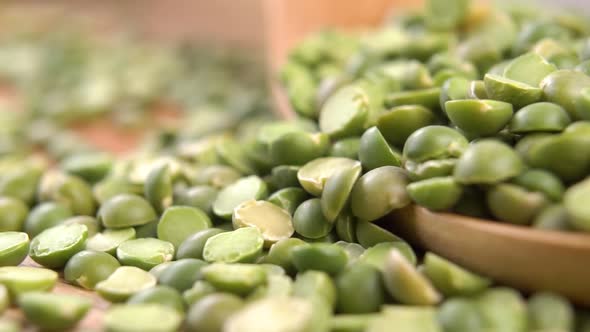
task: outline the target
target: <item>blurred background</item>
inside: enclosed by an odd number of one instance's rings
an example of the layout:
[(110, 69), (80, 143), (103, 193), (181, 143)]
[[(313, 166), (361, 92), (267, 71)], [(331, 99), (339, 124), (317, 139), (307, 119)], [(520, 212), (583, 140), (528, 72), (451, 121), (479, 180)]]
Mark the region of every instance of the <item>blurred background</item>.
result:
[[(186, 135), (198, 135), (205, 131), (218, 130), (218, 126), (202, 125), (214, 123), (227, 127), (252, 116), (270, 117), (276, 98), (271, 98), (271, 87), (292, 46), (314, 31), (333, 26), (354, 29), (378, 24), (394, 13), (422, 6), (422, 0), (217, 0), (213, 1), (197, 0), (5, 0), (0, 3), (0, 119), (0, 154), (35, 145), (57, 159), (87, 142), (96, 147), (118, 153), (126, 153), (145, 139), (145, 129), (155, 127), (172, 130), (186, 131)], [(535, 0), (527, 2), (534, 6), (548, 5), (590, 11), (589, 0)], [(179, 129), (178, 120), (182, 118), (183, 126)]]

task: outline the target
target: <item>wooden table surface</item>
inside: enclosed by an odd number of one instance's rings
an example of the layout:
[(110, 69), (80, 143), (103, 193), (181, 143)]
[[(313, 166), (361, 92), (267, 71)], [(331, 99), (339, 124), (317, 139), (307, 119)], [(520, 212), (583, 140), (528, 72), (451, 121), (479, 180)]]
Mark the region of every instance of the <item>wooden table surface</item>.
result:
[[(95, 292), (86, 290), (69, 284), (63, 279), (62, 273), (60, 273), (60, 278), (57, 284), (53, 290), (54, 293), (75, 295), (89, 298), (93, 304), (91, 309), (81, 322), (76, 327), (73, 331), (100, 331), (102, 326), (104, 311), (109, 307), (109, 302), (106, 301), (99, 296)], [(21, 311), (12, 307), (6, 312), (6, 317), (14, 319), (22, 323), (24, 328), (23, 331), (31, 332), (36, 331), (35, 327), (27, 323)], [(40, 267), (40, 266), (28, 257), (21, 265), (23, 266)]]

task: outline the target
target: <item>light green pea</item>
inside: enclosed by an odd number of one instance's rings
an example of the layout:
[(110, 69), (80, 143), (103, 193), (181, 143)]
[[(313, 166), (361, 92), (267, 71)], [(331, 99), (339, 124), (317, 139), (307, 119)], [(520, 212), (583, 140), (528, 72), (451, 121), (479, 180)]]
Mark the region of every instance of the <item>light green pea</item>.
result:
[(293, 297), (303, 298), (312, 301), (320, 301), (332, 308), (336, 305), (337, 295), (337, 290), (333, 279), (326, 273), (322, 271), (307, 271), (297, 274), (294, 284), (293, 293)]
[(482, 100), (466, 99), (464, 100), (457, 100), (447, 101), (445, 104), (446, 113), (449, 118), (456, 126), (470, 135), (481, 136), (489, 136), (497, 133), (505, 127), (511, 119), (513, 114), (513, 108), (511, 104), (504, 102), (492, 100)]
[(527, 331), (528, 320), (526, 304), (519, 293), (515, 290), (507, 288), (503, 288), (499, 287), (488, 290), (475, 298), (476, 304), (483, 317), (484, 325), (487, 330), (514, 332), (523, 332)]
[(569, 188), (566, 192), (563, 200), (565, 209), (571, 224), (575, 228), (584, 231), (590, 231), (590, 206), (586, 203), (590, 193), (590, 180), (585, 180)]
[(404, 145), (403, 152), (403, 156), (404, 160), (411, 160), (417, 162), (422, 162), (433, 159), (442, 159), (460, 157), (468, 145), (468, 141), (462, 134), (452, 128), (441, 126), (427, 126), (416, 131), (409, 136)]
[(297, 207), (306, 200), (309, 199), (309, 194), (302, 189), (298, 187), (288, 187), (279, 190), (270, 195), (267, 200), (271, 203), (287, 211), (291, 215), (293, 215)]
[(67, 261), (73, 256), (84, 249), (87, 237), (87, 229), (85, 225), (74, 224), (72, 225), (60, 225), (46, 230), (31, 240), (29, 255), (34, 261), (44, 266), (51, 268), (60, 268), (64, 267)]
[(575, 324), (575, 314), (574, 309), (567, 299), (557, 294), (546, 292), (535, 293), (535, 294), (529, 298), (528, 304), (529, 330), (555, 330), (572, 331)]
[(22, 201), (16, 198), (8, 197), (0, 197), (0, 232), (13, 231), (22, 231), (28, 214), (29, 213), (29, 209), (26, 204)]
[(404, 257), (399, 251), (392, 249), (388, 254), (382, 272), (384, 281), (386, 288), (391, 296), (403, 304), (412, 305), (432, 305), (436, 304), (441, 300), (441, 296), (438, 292), (426, 278), (418, 272), (414, 266), (408, 261)]
[(162, 215), (157, 225), (157, 235), (159, 239), (172, 243), (177, 249), (183, 241), (191, 235), (200, 231), (212, 227), (211, 219), (201, 210), (197, 208), (185, 206), (174, 206), (166, 209)]
[(167, 286), (163, 286), (159, 285), (154, 287), (143, 290), (137, 293), (132, 296), (127, 300), (127, 304), (145, 304), (150, 303), (162, 305), (173, 309), (182, 314), (185, 312), (185, 308), (184, 301), (179, 292), (173, 288)]
[(430, 279), (434, 286), (444, 295), (448, 297), (457, 296), (468, 296), (479, 293), (489, 287), (492, 282), (491, 280), (467, 270), (435, 254), (429, 252), (425, 255), (423, 267), (423, 274)]
[(407, 173), (403, 169), (393, 166), (383, 166), (370, 171), (365, 174), (357, 181), (352, 190), (351, 195), (351, 206), (353, 214), (361, 220), (366, 221), (374, 221), (386, 215), (393, 210), (404, 207), (410, 203), (410, 198), (406, 190), (408, 179)]
[(530, 224), (538, 213), (549, 203), (545, 195), (538, 192), (529, 192), (518, 186), (510, 184), (499, 184), (490, 189), (487, 194), (486, 200), (491, 213), (499, 220), (510, 223), (524, 225)]
[[(158, 332), (176, 332), (181, 325), (183, 316), (173, 309), (163, 305), (151, 303), (139, 304), (114, 305), (107, 310), (104, 317), (104, 324), (107, 332), (149, 331)], [(130, 319), (130, 317), (141, 317), (141, 319)]]
[(20, 232), (7, 231), (5, 232), (0, 232), (0, 266), (18, 266), (26, 257), (29, 250), (29, 238), (26, 233)]
[(358, 158), (358, 154), (360, 147), (360, 137), (350, 137), (349, 138), (345, 138), (337, 141), (333, 143), (329, 152), (328, 155), (332, 157), (341, 157), (345, 158), (354, 159)]
[[(311, 331), (318, 326), (314, 324), (314, 307), (312, 303), (304, 299), (285, 297), (271, 297), (252, 302), (236, 313), (230, 316), (224, 326), (224, 332), (302, 332)], [(266, 319), (260, 319), (260, 317), (266, 317)]]
[(140, 238), (128, 240), (120, 244), (117, 249), (116, 252), (118, 260), (124, 265), (134, 266), (145, 270), (149, 270), (155, 266), (173, 259), (175, 250), (173, 244), (169, 242), (153, 238)]
[(217, 289), (223, 291), (239, 295), (246, 295), (253, 291), (255, 288), (266, 283), (267, 281), (267, 274), (264, 268), (260, 265), (248, 264), (237, 264), (215, 263), (202, 268), (201, 272), (204, 280), (208, 282)]
[(185, 302), (189, 307), (196, 303), (206, 296), (217, 292), (217, 289), (208, 282), (201, 280), (197, 280), (191, 288), (183, 292), (182, 296)]
[(356, 242), (356, 222), (357, 222), (356, 218), (351, 215), (349, 211), (345, 213), (341, 213), (336, 219), (334, 223), (334, 227), (337, 235), (339, 239), (344, 241), (351, 242)]
[(213, 204), (213, 212), (218, 216), (228, 220), (231, 219), (234, 210), (237, 206), (246, 201), (251, 199), (258, 200), (266, 198), (268, 191), (266, 184), (262, 179), (256, 176), (248, 176), (250, 177), (243, 178), (233, 183), (221, 190), (214, 203)]
[(401, 156), (399, 152), (391, 148), (377, 127), (371, 127), (362, 134), (360, 143), (359, 152), (359, 160), (360, 160), (364, 170), (368, 171), (383, 166), (401, 166)]
[(437, 211), (448, 210), (457, 204), (462, 195), (463, 191), (462, 186), (455, 181), (452, 177), (436, 177), (411, 183), (406, 187), (409, 195), (416, 204), (423, 206), (431, 210)]
[(180, 191), (175, 193), (174, 198), (174, 206), (188, 206), (200, 209), (204, 212), (209, 216), (213, 216), (212, 206), (218, 194), (218, 190), (210, 186), (202, 185), (204, 186), (196, 186), (184, 189)]
[(157, 281), (155, 277), (149, 273), (139, 268), (131, 266), (121, 266), (116, 269), (108, 278), (100, 282), (96, 286), (96, 292), (102, 297), (112, 302), (123, 302), (133, 295), (143, 290), (154, 287), (156, 285)]
[(359, 262), (348, 267), (336, 278), (335, 283), (337, 291), (337, 310), (341, 313), (369, 313), (378, 311), (385, 302), (384, 294), (385, 290), (381, 278), (380, 271), (373, 266), (366, 263)]
[(208, 262), (213, 262), (234, 263), (241, 262), (243, 263), (252, 262), (261, 254), (263, 246), (264, 240), (259, 229), (255, 227), (243, 227), (233, 231), (220, 233), (209, 238), (206, 242), (203, 251), (203, 258)]
[(510, 123), (509, 128), (510, 132), (521, 134), (524, 134), (534, 132), (559, 132), (564, 130), (571, 122), (569, 115), (561, 106), (553, 103), (544, 102), (540, 102), (525, 106), (516, 112)]
[(556, 202), (561, 201), (562, 198), (565, 191), (565, 187), (562, 181), (552, 173), (545, 170), (535, 169), (528, 169), (514, 179), (513, 182), (518, 185), (530, 191), (534, 191), (542, 193), (548, 198)]
[(123, 228), (144, 225), (158, 218), (154, 209), (147, 200), (137, 195), (127, 194), (120, 194), (111, 198), (103, 204), (101, 206), (98, 212), (98, 218), (106, 228)]
[(206, 241), (211, 237), (218, 234), (224, 232), (220, 229), (216, 228), (208, 228), (195, 233), (189, 236), (177, 247), (176, 254), (176, 259), (192, 258), (203, 259), (203, 251)]
[(103, 179), (108, 174), (112, 167), (114, 162), (112, 157), (104, 153), (82, 153), (68, 156), (60, 162), (61, 167), (68, 173), (78, 176), (91, 183), (94, 183)]
[(223, 330), (224, 324), (230, 316), (241, 309), (244, 305), (244, 301), (235, 295), (220, 293), (205, 296), (198, 302), (193, 305), (187, 313), (186, 321), (185, 325), (188, 332), (218, 332)]
[(572, 229), (567, 212), (563, 204), (553, 204), (545, 207), (539, 212), (533, 221), (532, 227), (542, 229), (564, 231), (571, 231)]
[(134, 239), (136, 236), (136, 230), (131, 227), (126, 228), (116, 229), (107, 229), (102, 232), (95, 235), (87, 240), (86, 249), (96, 251), (104, 252), (115, 256), (116, 251), (120, 244), (128, 240)]
[(382, 314), (375, 318), (368, 326), (366, 332), (385, 332), (390, 331), (392, 326), (396, 326), (396, 329), (404, 331), (437, 332), (441, 332), (439, 325), (437, 321), (436, 311), (433, 307), (421, 306), (387, 305), (382, 309)]
[(90, 299), (83, 297), (74, 295), (54, 294), (39, 292), (30, 292), (19, 297), (18, 302), (24, 313), (27, 320), (37, 326), (44, 331), (63, 331), (74, 327), (87, 313), (91, 308), (92, 304)]
[(168, 163), (162, 163), (153, 167), (150, 171), (146, 179), (144, 186), (144, 195), (153, 207), (160, 213), (163, 211), (173, 203), (173, 189), (171, 169)]
[(71, 210), (62, 204), (51, 202), (45, 202), (34, 207), (28, 215), (24, 225), (24, 230), (30, 237), (34, 237), (45, 230), (58, 225), (72, 216)]
[(361, 173), (361, 168), (350, 168), (341, 170), (337, 173), (333, 174), (326, 182), (324, 188), (321, 199), (321, 206), (323, 214), (329, 222), (333, 222), (343, 209), (348, 201), (351, 192), (353, 187)]
[(94, 289), (97, 283), (102, 281), (109, 277), (121, 264), (111, 255), (103, 252), (85, 250), (79, 252), (70, 258), (66, 264), (64, 270), (64, 279), (69, 282), (87, 289)]
[(537, 86), (533, 86), (501, 76), (490, 74), (485, 74), (484, 79), (485, 85), (488, 96), (492, 99), (512, 104), (516, 108), (521, 108), (527, 105), (538, 102), (540, 101), (543, 95), (543, 90)]
[(384, 270), (386, 260), (387, 260), (389, 252), (393, 249), (398, 250), (405, 258), (405, 259), (413, 265), (416, 265), (417, 261), (417, 257), (413, 250), (409, 244), (401, 240), (397, 241), (383, 242), (376, 244), (373, 246), (368, 248), (363, 252), (359, 258), (360, 261), (368, 263), (382, 271)]
[(431, 110), (437, 110), (440, 106), (439, 102), (441, 91), (439, 87), (425, 89), (396, 92), (389, 94), (385, 101), (385, 105), (388, 107), (395, 107), (407, 105), (419, 105)]
[(449, 159), (440, 159), (430, 160), (420, 163), (413, 162), (408, 160), (403, 167), (409, 172), (410, 179), (413, 181), (418, 181), (436, 177), (444, 177), (452, 174), (457, 161), (456, 157)]
[(573, 182), (583, 179), (587, 174), (588, 167), (590, 167), (590, 136), (582, 135), (577, 135), (570, 132), (566, 133), (546, 136), (541, 136), (537, 139), (533, 139), (529, 146), (523, 145), (521, 150), (527, 162), (531, 167), (544, 169), (549, 171), (556, 175), (565, 182)]
[(270, 155), (275, 165), (302, 165), (310, 161), (326, 155), (330, 146), (329, 142), (329, 138), (326, 134), (322, 133), (292, 132), (284, 135), (273, 141), (270, 146)]
[(540, 82), (549, 74), (557, 70), (556, 66), (548, 61), (539, 54), (530, 52), (532, 53), (526, 53), (512, 60), (506, 67), (503, 74), (507, 78), (525, 83), (531, 86), (539, 86)]
[(339, 89), (331, 96), (327, 99), (320, 112), (319, 123), (321, 131), (327, 134), (332, 138), (338, 138), (357, 135), (361, 133), (367, 120), (369, 113), (369, 97), (366, 91), (359, 86), (353, 85), (348, 85)]
[(23, 266), (8, 266), (4, 267), (0, 267), (0, 284), (3, 284), (7, 288), (10, 295), (13, 299), (17, 298), (24, 293), (36, 291), (49, 291), (56, 285), (58, 278), (57, 272), (48, 269)]
[(469, 146), (462, 156), (459, 159), (454, 169), (453, 175), (457, 182), (464, 184), (491, 184), (503, 181), (516, 176), (520, 174), (524, 168), (524, 164), (521, 158), (512, 148), (505, 144), (492, 140), (483, 140)]
[(540, 84), (542, 90), (547, 101), (560, 105), (567, 111), (572, 120), (585, 120), (590, 119), (590, 114), (588, 111), (590, 103), (590, 96), (587, 92), (590, 86), (590, 77), (583, 73), (571, 70), (558, 70), (545, 77)]
[(270, 264), (274, 264), (282, 267), (287, 273), (292, 275), (296, 272), (296, 268), (293, 262), (293, 259), (291, 255), (291, 252), (295, 247), (307, 245), (306, 241), (296, 238), (287, 238), (289, 239), (284, 239), (277, 242), (271, 246), (267, 256), (264, 257), (264, 263)]
[(339, 246), (329, 243), (311, 243), (313, 244), (302, 246), (297, 246), (292, 249), (290, 253), (293, 263), (297, 270), (300, 272), (311, 270), (322, 271), (332, 275), (336, 275), (344, 269), (348, 262), (348, 258), (346, 252)]
[(326, 236), (330, 233), (334, 226), (333, 222), (327, 219), (323, 213), (321, 200), (317, 198), (314, 198), (307, 200), (300, 204), (295, 211), (293, 217), (293, 226), (296, 233), (309, 239), (318, 239)]
[(246, 154), (244, 149), (241, 146), (235, 139), (231, 138), (225, 138), (216, 143), (216, 151), (219, 158), (226, 164), (232, 167), (237, 170), (241, 173), (246, 175), (255, 173), (254, 167)]
[(484, 331), (484, 323), (482, 315), (474, 301), (468, 298), (455, 297), (447, 300), (440, 306), (438, 313), (438, 320), (444, 331), (463, 332), (473, 332)]

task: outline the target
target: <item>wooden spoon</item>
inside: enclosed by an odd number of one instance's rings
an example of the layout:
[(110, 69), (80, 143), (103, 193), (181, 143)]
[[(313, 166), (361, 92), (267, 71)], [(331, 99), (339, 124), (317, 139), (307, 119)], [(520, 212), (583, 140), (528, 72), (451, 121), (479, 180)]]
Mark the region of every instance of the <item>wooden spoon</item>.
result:
[[(412, 205), (401, 210), (393, 212), (388, 218), (387, 226), (412, 244), (445, 257), (464, 267), (492, 278), (498, 282), (525, 291), (553, 291), (561, 294), (578, 304), (590, 307), (590, 235), (552, 231), (545, 231), (445, 213), (434, 213), (420, 207)], [(322, 26), (317, 20), (301, 17), (303, 10), (314, 0), (294, 2), (287, 0), (270, 0), (286, 18), (276, 22), (272, 21), (277, 27), (271, 26), (268, 31), (286, 31), (289, 36), (279, 40), (275, 40), (270, 36), (271, 66), (275, 69), (284, 61), (289, 48), (295, 40), (300, 40), (306, 34)], [(332, 6), (321, 6), (323, 22), (346, 28), (354, 27), (360, 24), (368, 26), (377, 24), (386, 11), (384, 5), (406, 5), (412, 1), (384, 1), (374, 0), (371, 7), (356, 8), (350, 1), (330, 1)], [(279, 115), (288, 118), (293, 115), (283, 89), (274, 81), (272, 91)], [(358, 15), (351, 19), (350, 10), (358, 10)]]
[(388, 217), (388, 225), (391, 230), (413, 244), (443, 256), (464, 267), (490, 277), (499, 282), (526, 291), (553, 291), (561, 294), (578, 304), (590, 307), (590, 236), (586, 234), (540, 230), (446, 213), (433, 213), (424, 208), (413, 205), (394, 212)]

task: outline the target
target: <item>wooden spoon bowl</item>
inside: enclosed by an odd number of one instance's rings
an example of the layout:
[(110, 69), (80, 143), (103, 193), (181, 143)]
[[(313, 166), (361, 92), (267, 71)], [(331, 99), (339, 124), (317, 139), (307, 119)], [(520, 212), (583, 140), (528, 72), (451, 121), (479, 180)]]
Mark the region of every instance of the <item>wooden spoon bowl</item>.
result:
[(499, 282), (526, 291), (552, 291), (562, 294), (578, 304), (590, 307), (590, 236), (585, 234), (540, 230), (446, 213), (434, 213), (424, 208), (413, 205), (397, 211), (388, 216), (388, 227), (397, 234), (413, 244), (447, 258), (466, 268), (490, 277)]

